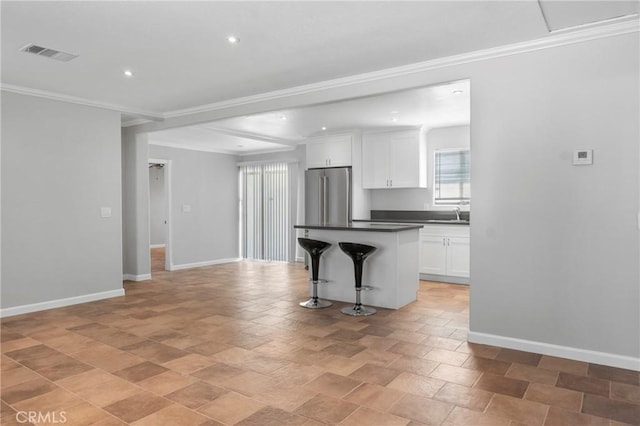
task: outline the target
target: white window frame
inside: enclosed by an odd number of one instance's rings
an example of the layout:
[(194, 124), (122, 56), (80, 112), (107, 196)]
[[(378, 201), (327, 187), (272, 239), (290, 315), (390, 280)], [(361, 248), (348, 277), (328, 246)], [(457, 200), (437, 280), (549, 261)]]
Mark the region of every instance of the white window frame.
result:
[(438, 149), (434, 150), (433, 161), (433, 194), (432, 201), (434, 206), (455, 206), (468, 205), (470, 204), (471, 196), (467, 199), (457, 199), (457, 201), (446, 202), (438, 199), (437, 196), (437, 189), (438, 185), (437, 174), (437, 166), (436, 168), (438, 154), (440, 153), (469, 152), (469, 162), (470, 160), (470, 148), (447, 148), (445, 149)]

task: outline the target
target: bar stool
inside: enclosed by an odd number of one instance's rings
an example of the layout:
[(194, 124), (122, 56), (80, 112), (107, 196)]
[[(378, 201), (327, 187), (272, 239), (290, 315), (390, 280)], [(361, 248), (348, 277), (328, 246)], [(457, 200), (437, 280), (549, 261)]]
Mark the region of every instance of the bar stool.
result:
[(300, 302), (299, 305), (303, 307), (312, 309), (325, 308), (330, 306), (333, 304), (329, 301), (318, 299), (317, 284), (320, 282), (328, 282), (325, 280), (321, 280), (318, 278), (320, 257), (332, 244), (322, 241), (304, 238), (298, 238), (298, 242), (304, 250), (308, 253), (311, 258), (312, 274), (312, 295), (310, 299), (304, 302)]
[(377, 313), (375, 308), (363, 306), (361, 302), (361, 292), (363, 288), (362, 284), (363, 266), (364, 262), (368, 256), (372, 254), (377, 248), (373, 246), (362, 244), (346, 242), (339, 242), (339, 245), (342, 251), (352, 259), (354, 266), (355, 279), (356, 301), (354, 306), (342, 308), (341, 313), (354, 316), (367, 316)]

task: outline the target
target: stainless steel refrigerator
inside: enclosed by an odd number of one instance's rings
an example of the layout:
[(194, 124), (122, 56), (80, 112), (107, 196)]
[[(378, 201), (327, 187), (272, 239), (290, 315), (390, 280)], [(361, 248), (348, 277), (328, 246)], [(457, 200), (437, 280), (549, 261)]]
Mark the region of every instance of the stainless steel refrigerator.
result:
[(352, 219), (351, 212), (351, 167), (338, 167), (334, 168), (326, 168), (310, 169), (305, 172), (305, 220), (306, 224), (329, 224), (340, 225), (349, 223)]

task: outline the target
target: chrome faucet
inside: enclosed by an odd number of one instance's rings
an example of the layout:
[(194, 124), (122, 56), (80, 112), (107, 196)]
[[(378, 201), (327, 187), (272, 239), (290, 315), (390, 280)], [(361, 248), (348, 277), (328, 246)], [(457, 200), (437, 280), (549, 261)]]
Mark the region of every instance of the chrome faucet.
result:
[(456, 214), (456, 220), (459, 221), (461, 220), (460, 213), (460, 209), (457, 205), (455, 208), (454, 206), (454, 211)]

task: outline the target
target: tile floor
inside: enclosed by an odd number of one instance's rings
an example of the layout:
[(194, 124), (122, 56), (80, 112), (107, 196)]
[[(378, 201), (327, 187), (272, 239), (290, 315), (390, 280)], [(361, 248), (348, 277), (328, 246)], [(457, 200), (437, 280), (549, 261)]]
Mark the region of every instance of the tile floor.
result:
[(306, 271), (299, 265), (253, 262), (242, 262), (181, 271), (154, 273), (154, 281), (126, 284), (124, 297), (2, 319), (1, 424), (25, 424), (25, 412), (41, 413), (40, 424), (60, 423), (62, 413), (68, 425), (221, 425), (264, 426), (337, 424), (362, 426), (425, 425), (519, 426), (524, 425), (640, 425), (640, 374), (636, 372), (465, 342), (468, 324), (468, 287), (421, 281), (418, 301), (398, 311), (382, 310), (372, 317), (354, 318), (340, 314), (341, 302), (325, 310), (305, 310), (296, 304), (307, 296)]

